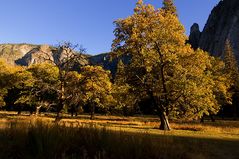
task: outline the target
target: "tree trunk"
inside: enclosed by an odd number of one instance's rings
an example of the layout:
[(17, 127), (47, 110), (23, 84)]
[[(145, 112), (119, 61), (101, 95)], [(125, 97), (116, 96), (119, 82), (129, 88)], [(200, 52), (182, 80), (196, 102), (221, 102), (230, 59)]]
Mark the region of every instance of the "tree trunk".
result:
[(57, 117), (55, 118), (59, 118), (60, 117), (60, 113), (64, 107), (65, 95), (65, 85), (63, 75), (61, 71), (60, 74), (60, 79), (61, 81), (60, 88), (61, 86), (60, 90), (61, 88), (59, 103), (57, 107)]
[(222, 106), (221, 113), (221, 119), (224, 120), (224, 106)]
[(237, 104), (234, 104), (233, 107), (233, 120), (237, 120)]
[(153, 106), (154, 107), (156, 108), (160, 119), (160, 123), (161, 121), (159, 128), (161, 130), (170, 131), (171, 129), (169, 124), (168, 117), (169, 112), (167, 108), (166, 112), (164, 108), (162, 105), (162, 102), (159, 106), (159, 104), (154, 96), (152, 91), (149, 91), (149, 95), (151, 98)]
[(33, 115), (33, 112), (35, 111), (31, 110), (30, 111), (30, 115)]
[(60, 98), (59, 100), (59, 104), (58, 104), (57, 108), (56, 112), (57, 110), (57, 114), (56, 119), (60, 118), (60, 114), (64, 106), (64, 99)]
[(56, 119), (60, 117), (60, 112), (58, 111), (57, 110)]
[(22, 109), (22, 107), (20, 105), (18, 108), (18, 115), (21, 115)]
[(40, 113), (40, 110), (42, 106), (37, 106), (36, 109), (36, 115), (37, 117)]
[(60, 111), (59, 113), (58, 111), (54, 122), (57, 123), (59, 123), (62, 118), (60, 115)]
[(204, 114), (201, 118), (200, 123), (204, 123)]
[(73, 115), (76, 114), (76, 110), (77, 111), (75, 107), (73, 106), (72, 105), (70, 110), (71, 112), (71, 117), (75, 116)]
[(18, 113), (16, 114), (21, 115), (21, 110), (18, 110)]
[(91, 106), (91, 115), (90, 119), (93, 120), (94, 120), (95, 112), (95, 107), (93, 103)]
[(167, 131), (171, 130), (168, 119), (168, 115), (167, 117), (166, 112), (163, 112), (159, 114), (160, 120), (161, 121), (159, 129), (162, 130), (166, 130)]
[(210, 113), (209, 115), (212, 122), (215, 122), (215, 118), (214, 118), (213, 114)]
[(74, 111), (72, 107), (70, 111), (71, 111), (71, 117), (75, 116), (74, 115)]

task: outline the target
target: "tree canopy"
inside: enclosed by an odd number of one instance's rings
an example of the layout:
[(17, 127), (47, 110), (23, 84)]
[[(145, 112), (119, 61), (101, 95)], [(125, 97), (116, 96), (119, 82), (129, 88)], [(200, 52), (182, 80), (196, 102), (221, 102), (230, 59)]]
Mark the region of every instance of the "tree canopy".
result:
[(123, 54), (130, 54), (132, 58), (127, 68), (132, 71), (128, 71), (127, 82), (131, 86), (135, 88), (136, 93), (140, 93), (138, 97), (142, 100), (146, 96), (150, 97), (157, 112), (161, 120), (160, 129), (169, 130), (168, 116), (171, 115), (188, 118), (200, 118), (204, 113), (208, 114), (209, 111), (218, 112), (220, 107), (215, 97), (214, 90), (215, 82), (211, 70), (213, 58), (209, 56), (206, 52), (199, 50), (194, 51), (191, 46), (185, 43), (187, 39), (184, 28), (172, 8), (175, 8), (171, 1), (164, 1), (164, 5), (162, 9), (156, 9), (151, 5), (144, 4), (142, 0), (139, 0), (134, 10), (134, 14), (124, 19), (120, 19), (116, 21), (115, 38), (112, 48), (114, 52), (117, 52), (119, 56)]

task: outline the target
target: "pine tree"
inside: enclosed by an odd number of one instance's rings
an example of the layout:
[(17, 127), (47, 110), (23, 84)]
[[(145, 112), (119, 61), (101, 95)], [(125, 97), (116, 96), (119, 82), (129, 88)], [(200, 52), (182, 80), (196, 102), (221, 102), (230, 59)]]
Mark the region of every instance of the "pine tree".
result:
[(232, 83), (235, 85), (237, 85), (238, 80), (239, 76), (238, 64), (232, 48), (229, 40), (226, 40), (224, 52), (224, 56), (225, 68), (226, 72), (228, 73)]
[[(228, 76), (230, 84), (231, 82), (231, 87), (230, 91), (231, 91), (233, 98), (237, 100), (239, 96), (239, 75), (238, 64), (232, 48), (229, 40), (226, 40), (224, 52), (225, 71), (225, 72), (229, 77)], [(234, 101), (233, 104), (233, 115), (236, 120), (237, 112), (237, 102)]]

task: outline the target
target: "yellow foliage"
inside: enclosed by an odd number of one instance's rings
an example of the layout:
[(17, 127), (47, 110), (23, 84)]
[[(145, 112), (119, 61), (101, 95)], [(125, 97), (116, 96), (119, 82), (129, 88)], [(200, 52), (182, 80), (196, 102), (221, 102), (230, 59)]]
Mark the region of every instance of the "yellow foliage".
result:
[(82, 67), (81, 72), (82, 79), (82, 83), (83, 99), (85, 103), (88, 103), (96, 105), (101, 107), (105, 107), (112, 102), (113, 98), (111, 95), (112, 88), (112, 84), (110, 80), (110, 73), (109, 71), (105, 71), (101, 66), (84, 66), (86, 67)]
[(164, 7), (161, 9), (156, 9), (151, 5), (146, 5), (140, 0), (136, 5), (134, 12), (134, 14), (125, 19), (116, 20), (115, 39), (112, 45), (112, 50), (119, 55), (129, 54), (132, 57), (131, 62), (127, 67), (128, 74), (127, 81), (130, 86), (134, 87), (141, 100), (147, 96), (157, 103), (155, 107), (159, 112), (164, 111), (180, 117), (193, 118), (201, 117), (205, 113), (217, 113), (220, 108), (220, 102), (215, 98), (219, 94), (227, 98), (226, 93), (228, 88), (225, 83), (226, 78), (221, 74), (216, 74), (217, 70), (222, 72), (221, 61), (217, 63), (218, 67), (213, 69), (215, 62), (214, 58), (210, 57), (207, 53), (201, 50), (194, 51), (190, 45), (185, 44), (187, 39), (183, 25), (180, 23), (176, 14), (176, 10), (171, 1), (164, 2)]

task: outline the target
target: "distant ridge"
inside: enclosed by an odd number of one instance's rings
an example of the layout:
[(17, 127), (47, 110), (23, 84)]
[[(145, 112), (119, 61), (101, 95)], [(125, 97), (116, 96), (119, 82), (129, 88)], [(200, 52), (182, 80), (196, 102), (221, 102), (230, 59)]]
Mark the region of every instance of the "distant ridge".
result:
[[(18, 44), (0, 44), (0, 58), (6, 59), (6, 61), (10, 64), (15, 65), (19, 65), (28, 66), (32, 64), (44, 62), (44, 60), (42, 59), (38, 59), (39, 55), (43, 56), (47, 54), (53, 59), (55, 58), (54, 55), (57, 49), (54, 47), (46, 44), (42, 45), (29, 44), (25, 43), (22, 43)], [(81, 64), (88, 64), (88, 56), (90, 55), (81, 55), (84, 56)], [(64, 54), (62, 51), (61, 56), (64, 56)]]
[[(21, 43), (19, 44), (0, 44), (0, 58), (6, 59), (6, 61), (10, 64), (15, 65), (19, 65), (28, 66), (32, 64), (44, 62), (42, 59), (37, 58), (40, 54), (44, 54), (46, 53), (51, 56), (53, 60), (54, 58), (54, 53), (56, 50), (56, 48), (52, 46), (46, 44), (42, 45), (29, 44), (25, 43)], [(103, 54), (94, 55), (84, 54), (82, 55), (83, 57), (81, 61), (80, 60), (81, 65), (89, 65), (87, 64), (94, 65), (100, 65), (104, 67), (104, 69), (109, 70), (114, 74), (116, 71), (118, 60), (119, 59), (110, 60), (110, 56), (109, 53), (101, 53)]]

